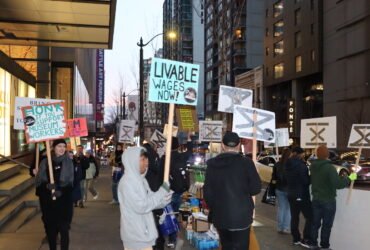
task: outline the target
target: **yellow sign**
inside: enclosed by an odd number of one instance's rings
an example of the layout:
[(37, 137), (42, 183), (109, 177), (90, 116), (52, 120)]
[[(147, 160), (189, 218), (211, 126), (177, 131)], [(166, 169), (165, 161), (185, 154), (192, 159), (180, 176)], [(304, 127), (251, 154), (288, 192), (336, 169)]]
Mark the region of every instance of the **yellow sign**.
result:
[(189, 131), (194, 132), (198, 131), (198, 122), (196, 113), (195, 108), (187, 107), (178, 107), (177, 110), (176, 114), (177, 116), (178, 126), (180, 131), (189, 132)]

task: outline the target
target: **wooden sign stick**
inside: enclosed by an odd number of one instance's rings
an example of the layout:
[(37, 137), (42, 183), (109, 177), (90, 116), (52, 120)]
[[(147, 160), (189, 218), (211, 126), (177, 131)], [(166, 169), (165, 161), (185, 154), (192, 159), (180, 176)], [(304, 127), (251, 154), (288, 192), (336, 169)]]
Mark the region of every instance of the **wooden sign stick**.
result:
[(257, 162), (257, 137), (256, 139), (257, 133), (257, 128), (255, 124), (256, 124), (257, 120), (257, 113), (258, 112), (254, 111), (253, 116), (253, 135), (252, 152), (252, 158), (255, 165)]
[[(50, 141), (46, 141), (46, 148), (48, 164), (48, 168), (50, 180), (50, 184), (53, 185), (55, 184), (53, 172), (52, 160), (51, 155)], [(52, 199), (55, 200), (56, 200), (55, 193), (55, 188), (53, 188), (52, 191)]]
[[(354, 185), (354, 181), (351, 181), (349, 191), (347, 197), (346, 204), (348, 205), (350, 201), (352, 193), (352, 192)], [(358, 157), (357, 157), (355, 165), (356, 167), (359, 166), (360, 157), (362, 152), (362, 145), (358, 150)]]
[(275, 142), (275, 146), (276, 156), (277, 162), (279, 162), (279, 157), (280, 159), (279, 153), (279, 151), (276, 140)]
[(36, 143), (35, 148), (36, 148), (36, 152), (35, 167), (36, 173), (38, 172), (39, 166), (39, 158), (40, 154), (39, 149), (39, 143)]
[(168, 129), (166, 147), (165, 158), (164, 177), (164, 182), (169, 182), (170, 166), (171, 155), (172, 135), (173, 125), (174, 115), (175, 105), (174, 103), (170, 103), (169, 106), (169, 110), (168, 125)]

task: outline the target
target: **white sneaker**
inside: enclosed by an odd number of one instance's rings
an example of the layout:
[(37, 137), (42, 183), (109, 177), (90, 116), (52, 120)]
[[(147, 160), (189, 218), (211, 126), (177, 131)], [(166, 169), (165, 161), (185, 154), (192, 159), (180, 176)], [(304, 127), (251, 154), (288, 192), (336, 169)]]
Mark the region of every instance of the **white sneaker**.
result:
[(110, 201), (112, 202), (109, 202), (110, 205), (115, 205), (120, 203), (114, 200)]
[(93, 200), (97, 200), (99, 196), (99, 193), (97, 193), (93, 198)]

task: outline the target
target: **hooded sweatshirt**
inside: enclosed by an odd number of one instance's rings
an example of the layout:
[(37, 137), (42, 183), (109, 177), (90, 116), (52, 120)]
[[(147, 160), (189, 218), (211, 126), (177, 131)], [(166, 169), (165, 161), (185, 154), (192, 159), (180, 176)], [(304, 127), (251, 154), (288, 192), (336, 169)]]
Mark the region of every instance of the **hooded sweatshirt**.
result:
[(310, 167), (311, 176), (312, 192), (313, 200), (325, 202), (332, 202), (336, 200), (336, 190), (345, 188), (350, 182), (349, 178), (345, 177), (340, 177), (337, 172), (335, 168), (329, 160), (315, 160)]
[(288, 198), (293, 199), (310, 200), (310, 195), (309, 191), (310, 179), (308, 168), (303, 160), (296, 157), (291, 157), (287, 162), (285, 166), (285, 175), (287, 183)]
[(145, 177), (145, 173), (140, 175), (140, 168), (139, 164), (140, 160), (140, 152), (145, 149), (141, 147), (133, 147), (126, 150), (125, 151), (122, 156), (122, 161), (125, 167), (125, 174), (120, 181), (118, 188), (118, 196), (120, 204), (121, 218), (121, 225), (120, 232), (124, 247), (133, 250), (148, 248), (153, 246), (158, 236), (157, 230), (152, 212), (155, 209), (164, 208), (170, 200), (166, 199), (169, 194), (162, 186), (156, 193), (152, 192)]
[(253, 223), (253, 217), (254, 203), (252, 197), (260, 192), (261, 188), (261, 181), (254, 164), (250, 159), (239, 154), (239, 153), (228, 152), (219, 155), (207, 161), (207, 166), (204, 190), (204, 197), (210, 209), (210, 220), (219, 230), (226, 229), (231, 230), (246, 229)]

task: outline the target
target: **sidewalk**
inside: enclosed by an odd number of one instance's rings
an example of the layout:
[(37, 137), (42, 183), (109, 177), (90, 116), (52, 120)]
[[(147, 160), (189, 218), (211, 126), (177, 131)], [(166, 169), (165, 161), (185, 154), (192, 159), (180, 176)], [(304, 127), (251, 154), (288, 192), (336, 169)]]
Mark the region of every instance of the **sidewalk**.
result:
[[(120, 218), (118, 206), (113, 206), (108, 204), (111, 200), (111, 185), (110, 172), (107, 168), (101, 171), (101, 175), (98, 179), (96, 185), (99, 192), (99, 197), (97, 201), (87, 201), (85, 209), (77, 208), (75, 210), (70, 236), (70, 250), (112, 250), (123, 249), (120, 239), (119, 228)], [(257, 201), (257, 214), (256, 219), (258, 226), (255, 227), (255, 231), (260, 244), (261, 250), (300, 249), (299, 247), (292, 248), (291, 243), (291, 236), (277, 234), (275, 227), (275, 214), (274, 207), (260, 203), (260, 199), (258, 196)], [(44, 234), (43, 226), (41, 220), (41, 215), (38, 215), (28, 223), (17, 231), (13, 233), (6, 233), (0, 234), (0, 250), (48, 250), (47, 244), (41, 245)], [(189, 250), (193, 249), (185, 240), (184, 250)]]

